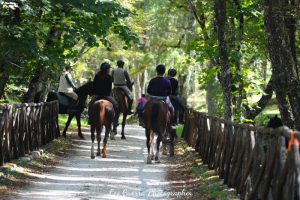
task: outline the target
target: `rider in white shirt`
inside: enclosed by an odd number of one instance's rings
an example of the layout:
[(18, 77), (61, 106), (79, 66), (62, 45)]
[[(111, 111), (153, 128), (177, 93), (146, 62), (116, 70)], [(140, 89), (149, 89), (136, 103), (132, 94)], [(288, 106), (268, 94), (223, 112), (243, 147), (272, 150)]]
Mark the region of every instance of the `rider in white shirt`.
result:
[(62, 93), (67, 96), (71, 98), (76, 102), (78, 98), (78, 96), (75, 92), (76, 88), (77, 89), (74, 83), (72, 78), (71, 73), (73, 70), (73, 68), (72, 67), (68, 65), (65, 69), (67, 70), (60, 76), (60, 78), (58, 92)]

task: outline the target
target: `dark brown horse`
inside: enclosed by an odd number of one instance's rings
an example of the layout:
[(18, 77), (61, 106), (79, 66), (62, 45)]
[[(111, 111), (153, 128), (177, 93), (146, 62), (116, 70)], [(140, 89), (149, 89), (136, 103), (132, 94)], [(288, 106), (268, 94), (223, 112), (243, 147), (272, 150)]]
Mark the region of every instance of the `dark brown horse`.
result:
[(92, 82), (88, 82), (76, 89), (76, 92), (78, 96), (78, 103), (75, 107), (73, 106), (68, 105), (68, 99), (67, 97), (63, 95), (63, 96), (58, 93), (53, 92), (49, 92), (48, 96), (46, 101), (49, 102), (54, 100), (58, 100), (59, 102), (59, 114), (68, 114), (68, 118), (66, 124), (66, 125), (63, 131), (63, 136), (66, 137), (66, 133), (69, 126), (73, 118), (74, 117), (75, 117), (77, 121), (78, 131), (78, 136), (83, 139), (83, 135), (81, 129), (81, 115), (84, 110), (86, 102), (87, 97), (92, 94)]
[[(122, 125), (121, 139), (126, 139), (124, 131), (125, 126), (128, 113), (128, 109), (129, 105), (128, 98), (125, 93), (121, 88), (114, 88), (113, 91), (113, 95), (117, 102), (118, 102), (118, 106), (119, 106), (115, 113), (115, 119), (113, 128), (113, 132), (116, 136), (117, 132), (117, 128), (119, 120), (119, 119), (121, 112), (123, 116)], [(132, 83), (127, 87), (131, 90), (132, 90), (132, 87), (133, 83)]]
[[(146, 143), (148, 151), (147, 164), (151, 164), (152, 161), (154, 156), (154, 139), (155, 133), (157, 136), (156, 145), (155, 162), (159, 163), (160, 161), (159, 151), (160, 147), (160, 144), (161, 140), (164, 144), (166, 142), (167, 134), (166, 132), (170, 117), (170, 113), (169, 113), (167, 105), (162, 101), (160, 100), (151, 100), (146, 104), (144, 112), (145, 127), (146, 135)], [(151, 149), (151, 153), (150, 155), (150, 151)]]
[(103, 140), (102, 157), (106, 159), (106, 148), (107, 142), (113, 121), (114, 117), (114, 111), (113, 106), (109, 101), (105, 100), (99, 100), (89, 105), (89, 114), (91, 129), (91, 138), (92, 142), (91, 153), (91, 158), (94, 159), (95, 157), (94, 150), (95, 130), (97, 134), (98, 149), (97, 147), (97, 156), (101, 155), (100, 151), (101, 133), (104, 125), (105, 127), (105, 135)]

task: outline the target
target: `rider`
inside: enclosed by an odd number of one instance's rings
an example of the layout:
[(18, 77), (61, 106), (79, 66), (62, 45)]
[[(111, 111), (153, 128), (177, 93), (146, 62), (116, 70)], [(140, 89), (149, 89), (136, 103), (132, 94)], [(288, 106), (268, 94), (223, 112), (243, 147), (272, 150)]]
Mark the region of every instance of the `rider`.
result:
[(160, 99), (164, 101), (167, 105), (171, 114), (172, 118), (174, 115), (174, 108), (169, 98), (169, 94), (170, 96), (172, 92), (171, 84), (170, 80), (164, 77), (165, 69), (166, 71), (165, 65), (160, 64), (156, 67), (157, 77), (151, 79), (148, 86), (147, 91), (151, 96), (150, 100), (151, 99)]
[(93, 92), (94, 96), (92, 98), (90, 102), (90, 105), (94, 102), (100, 99), (104, 99), (109, 101), (112, 103), (115, 110), (118, 108), (118, 104), (116, 100), (111, 96), (112, 92), (112, 78), (109, 73), (110, 73), (110, 64), (106, 62), (105, 62), (100, 65), (100, 70), (95, 76), (93, 82)]
[(59, 86), (58, 91), (59, 93), (63, 93), (65, 95), (69, 97), (76, 102), (78, 98), (78, 96), (74, 91), (77, 89), (73, 81), (71, 74), (73, 70), (73, 68), (69, 65), (68, 64), (65, 68), (66, 71), (60, 76)]
[(138, 115), (139, 123), (140, 126), (144, 126), (143, 113), (145, 106), (146, 105), (148, 100), (146, 98), (145, 94), (141, 94), (143, 95), (137, 100), (137, 105), (135, 113), (136, 116), (136, 114)]
[[(168, 79), (170, 80), (172, 89), (172, 94), (171, 92), (170, 98), (171, 102), (173, 102), (177, 105), (179, 110), (182, 111), (184, 111), (185, 107), (184, 103), (178, 95), (179, 91), (178, 86), (179, 85), (178, 81), (175, 77), (177, 73), (176, 69), (169, 69), (168, 72)], [(174, 122), (175, 123), (177, 124), (177, 120), (175, 118), (177, 118), (177, 113), (175, 110)]]
[(130, 90), (129, 91), (128, 85), (131, 85), (132, 83), (129, 77), (129, 75), (127, 71), (123, 68), (125, 63), (124, 61), (120, 60), (118, 60), (117, 63), (118, 68), (114, 69), (112, 73), (112, 75), (115, 89), (116, 88), (122, 88), (128, 98), (128, 114), (133, 114), (133, 112), (131, 110), (133, 102), (133, 97)]

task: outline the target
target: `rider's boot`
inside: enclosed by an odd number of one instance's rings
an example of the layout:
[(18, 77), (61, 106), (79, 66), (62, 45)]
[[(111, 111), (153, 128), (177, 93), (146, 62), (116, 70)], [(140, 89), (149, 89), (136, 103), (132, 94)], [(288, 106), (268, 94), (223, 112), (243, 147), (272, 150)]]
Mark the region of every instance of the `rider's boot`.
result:
[(135, 113), (131, 111), (133, 102), (133, 99), (129, 98), (128, 99), (128, 114), (131, 115)]

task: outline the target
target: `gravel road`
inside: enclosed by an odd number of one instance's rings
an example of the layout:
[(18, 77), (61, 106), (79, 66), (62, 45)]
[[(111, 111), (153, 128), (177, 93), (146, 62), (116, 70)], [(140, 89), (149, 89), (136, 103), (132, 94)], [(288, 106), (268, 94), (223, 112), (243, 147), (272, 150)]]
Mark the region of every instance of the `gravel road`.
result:
[[(90, 152), (91, 142), (89, 133), (84, 133), (86, 140), (78, 140), (73, 148), (69, 150), (70, 154), (58, 165), (44, 174), (30, 174), (36, 178), (27, 186), (23, 187), (15, 193), (7, 197), (0, 199), (11, 200), (44, 200), (48, 199), (61, 200), (91, 200), (95, 199), (112, 200), (120, 199), (124, 200), (149, 199), (176, 199), (170, 191), (170, 184), (166, 179), (166, 171), (168, 167), (168, 163), (163, 155), (161, 159), (161, 163), (154, 163), (150, 165), (145, 164), (146, 155), (147, 153), (144, 130), (137, 126), (126, 126), (126, 140), (121, 140), (118, 134), (115, 141), (109, 140), (108, 145), (107, 158), (96, 157), (93, 161), (90, 157)], [(190, 194), (180, 194), (184, 196)]]

